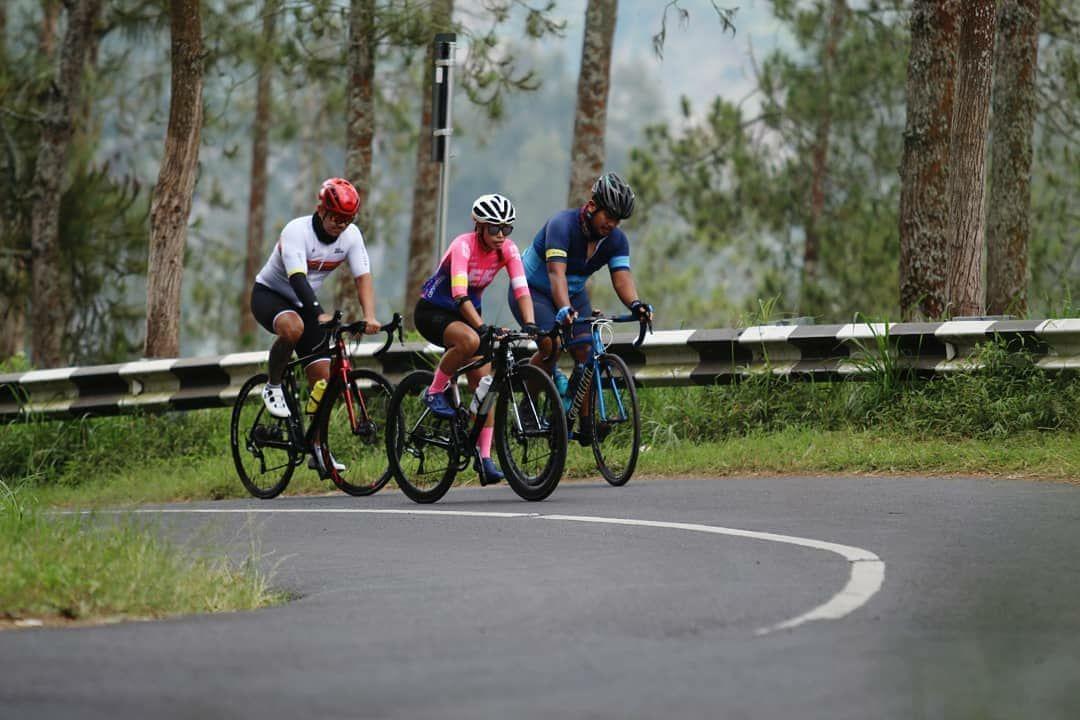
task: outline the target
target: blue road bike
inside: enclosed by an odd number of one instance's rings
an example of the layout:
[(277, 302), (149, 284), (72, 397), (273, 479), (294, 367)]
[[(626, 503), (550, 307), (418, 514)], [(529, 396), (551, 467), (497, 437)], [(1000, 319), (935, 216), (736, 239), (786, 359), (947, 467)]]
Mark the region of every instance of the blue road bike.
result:
[(623, 359), (607, 350), (614, 339), (614, 323), (638, 322), (641, 328), (633, 346), (640, 347), (647, 331), (652, 332), (652, 322), (632, 314), (617, 316), (595, 313), (588, 319), (575, 321), (573, 327), (588, 326), (590, 335), (572, 339), (574, 333), (570, 326), (563, 331), (564, 346), (568, 349), (591, 342), (589, 358), (575, 369), (568, 387), (569, 404), (566, 408), (566, 422), (570, 438), (584, 445), (590, 445), (598, 468), (605, 479), (614, 486), (624, 485), (632, 477), (638, 457), (641, 439), (640, 415), (634, 379)]

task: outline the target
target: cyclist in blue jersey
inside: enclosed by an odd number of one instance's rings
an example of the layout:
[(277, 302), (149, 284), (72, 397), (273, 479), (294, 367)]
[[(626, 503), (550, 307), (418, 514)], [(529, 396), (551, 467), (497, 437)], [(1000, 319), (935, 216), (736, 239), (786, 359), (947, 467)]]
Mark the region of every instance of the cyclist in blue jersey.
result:
[[(606, 172), (593, 183), (590, 199), (581, 207), (564, 210), (549, 219), (523, 254), (522, 259), (535, 313), (535, 321), (542, 333), (548, 331), (557, 323), (571, 324), (579, 317), (586, 318), (593, 313), (586, 283), (592, 274), (607, 266), (617, 297), (634, 313), (651, 320), (653, 308), (639, 298), (631, 269), (629, 243), (626, 234), (617, 226), (633, 212), (635, 196), (631, 187), (614, 172)], [(543, 338), (530, 362), (553, 372), (562, 349), (558, 339)], [(582, 329), (584, 334), (574, 338), (570, 348), (578, 363), (585, 362), (590, 351), (588, 342), (577, 342), (588, 337), (588, 330)], [(523, 321), (514, 302), (510, 302), (511, 309), (519, 323)], [(583, 446), (592, 443), (586, 432), (578, 435)]]

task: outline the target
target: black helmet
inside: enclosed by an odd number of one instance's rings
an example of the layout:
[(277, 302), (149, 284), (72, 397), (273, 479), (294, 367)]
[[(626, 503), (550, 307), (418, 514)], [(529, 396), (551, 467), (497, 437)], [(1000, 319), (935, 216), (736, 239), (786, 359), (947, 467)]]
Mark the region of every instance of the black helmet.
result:
[(629, 218), (634, 210), (635, 195), (631, 187), (614, 172), (607, 172), (599, 177), (592, 186), (592, 199), (598, 207), (607, 211), (609, 215), (620, 220)]

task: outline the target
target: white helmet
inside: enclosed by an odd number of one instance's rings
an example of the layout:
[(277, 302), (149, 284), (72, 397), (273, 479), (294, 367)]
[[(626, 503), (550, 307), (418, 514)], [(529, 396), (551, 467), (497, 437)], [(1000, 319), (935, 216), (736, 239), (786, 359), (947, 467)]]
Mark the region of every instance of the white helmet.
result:
[(510, 200), (504, 196), (497, 194), (486, 194), (477, 198), (472, 207), (472, 217), (477, 223), (512, 224), (516, 219), (516, 211)]

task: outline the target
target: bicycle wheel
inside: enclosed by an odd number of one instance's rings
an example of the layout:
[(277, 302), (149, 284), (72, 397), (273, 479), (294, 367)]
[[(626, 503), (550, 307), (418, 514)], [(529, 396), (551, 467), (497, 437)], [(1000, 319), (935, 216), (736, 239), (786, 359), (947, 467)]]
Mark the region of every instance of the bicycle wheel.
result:
[(454, 419), (442, 419), (431, 413), (423, 401), (423, 396), (434, 378), (430, 371), (416, 371), (406, 376), (394, 391), (389, 407), (389, 416), (395, 420), (387, 426), (386, 441), (387, 458), (394, 479), (406, 496), (418, 503), (433, 503), (443, 497), (452, 484), (458, 469), (459, 449), (453, 426)]
[(558, 485), (564, 469), (567, 451), (566, 423), (559, 395), (550, 376), (540, 368), (527, 363), (522, 363), (513, 367), (500, 388), (495, 410), (495, 442), (502, 469), (511, 488), (524, 499), (532, 501), (542, 500), (549, 496)]
[(258, 498), (267, 499), (275, 497), (285, 489), (301, 456), (290, 442), (289, 419), (274, 418), (266, 409), (261, 396), (262, 390), (267, 381), (267, 375), (259, 374), (249, 379), (243, 386), (235, 402), (231, 418), (230, 441), (235, 467), (243, 484), (250, 494)]
[(618, 356), (605, 353), (598, 358), (599, 368), (598, 377), (594, 377), (590, 397), (590, 417), (582, 421), (591, 421), (593, 441), (592, 448), (598, 468), (605, 479), (614, 486), (624, 485), (631, 477), (636, 466), (640, 444), (640, 419), (634, 381), (624, 361)]
[[(385, 436), (393, 387), (382, 375), (372, 371), (358, 369), (350, 371), (348, 383), (332, 382), (321, 401), (323, 408), (320, 413), (322, 448), (324, 466), (330, 468), (332, 480), (345, 493), (355, 496), (365, 496), (377, 492), (389, 481), (390, 473), (385, 451)], [(342, 470), (335, 469), (331, 457), (346, 467)]]

